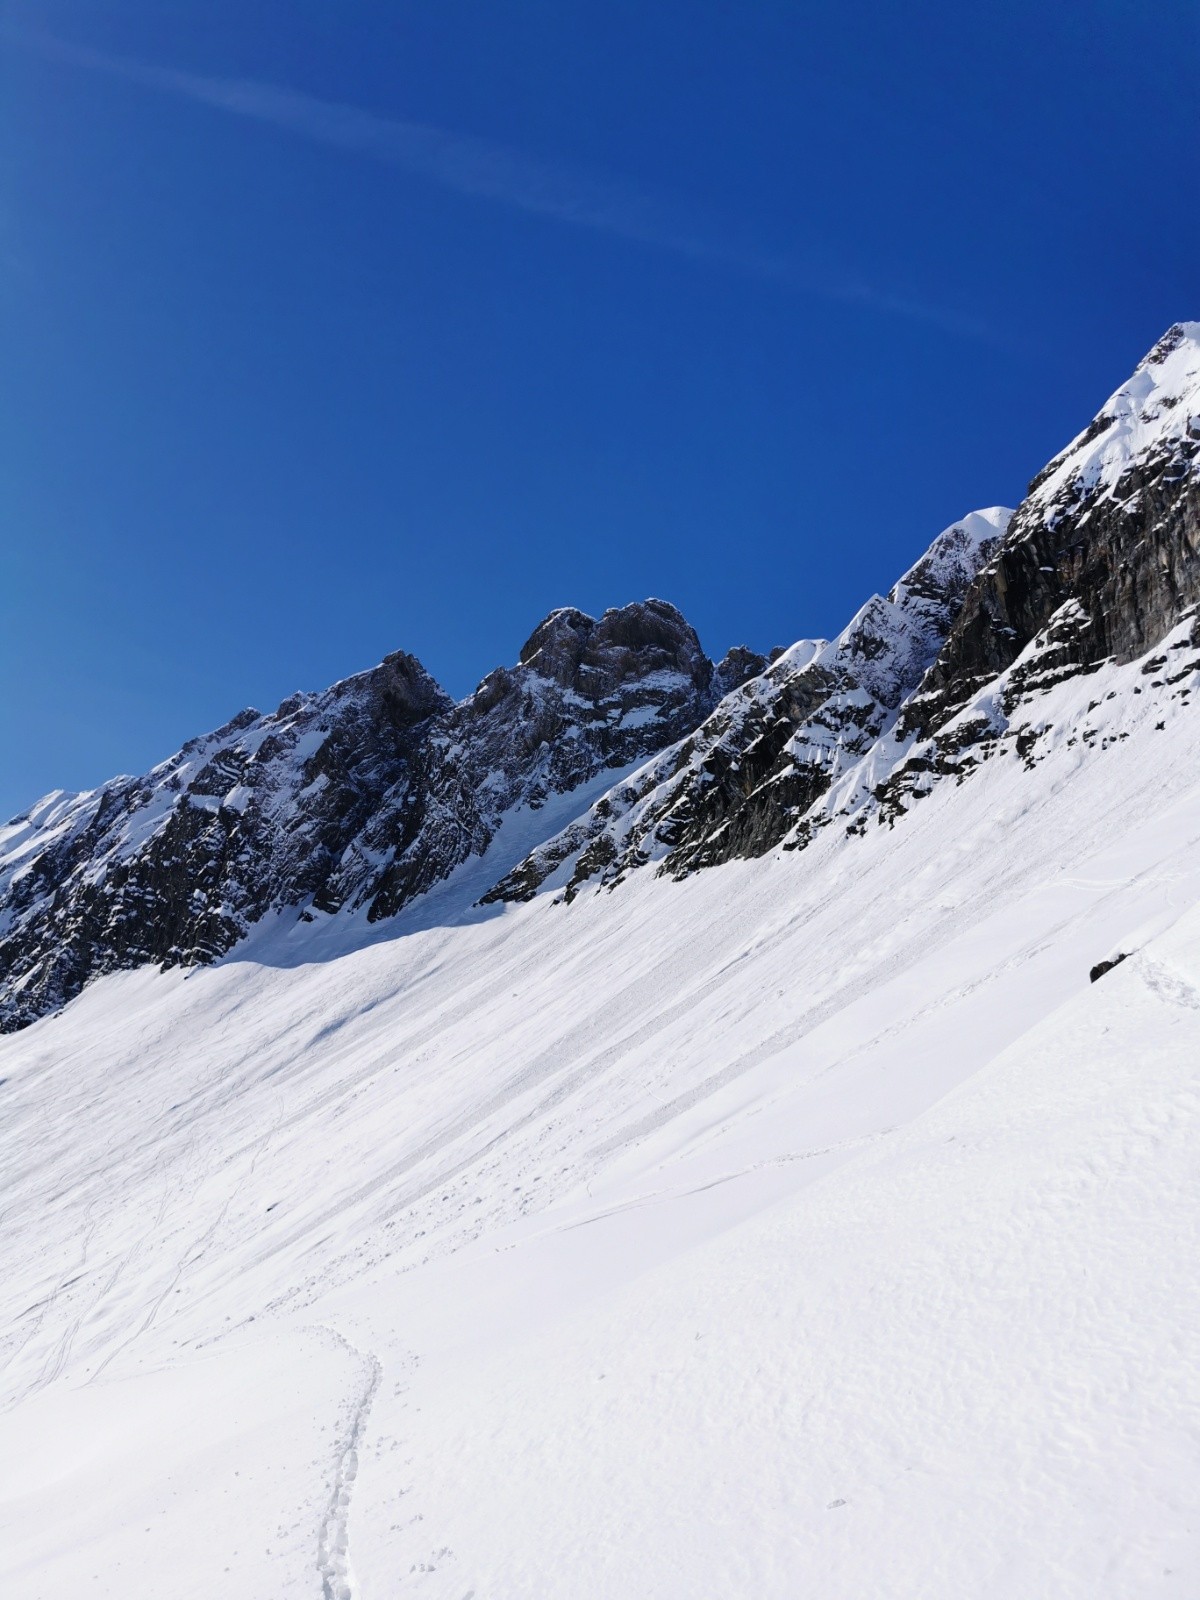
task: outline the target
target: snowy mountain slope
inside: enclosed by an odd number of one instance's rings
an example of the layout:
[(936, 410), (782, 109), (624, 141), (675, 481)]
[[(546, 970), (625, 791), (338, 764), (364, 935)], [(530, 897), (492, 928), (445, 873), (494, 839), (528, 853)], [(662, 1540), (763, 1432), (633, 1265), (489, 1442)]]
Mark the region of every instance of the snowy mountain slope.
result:
[[(825, 829), (806, 851), (734, 863), (671, 885), (637, 874), (619, 894), (422, 919), (420, 901), (394, 919), (272, 917), (221, 964), (103, 976), (64, 1011), (0, 1042), (5, 1228), (0, 1243), (5, 1413), (0, 1420), (0, 1570), (12, 1588), (40, 1596), (338, 1593), (448, 1596), (556, 1593), (567, 1571), (573, 1595), (766, 1596), (1140, 1596), (1200, 1582), (1187, 1485), (1196, 1483), (1192, 1274), (1200, 1021), (1200, 787), (1190, 705), (1175, 692), (1146, 693), (1141, 661), (1057, 683), (1043, 700), (1057, 730), (1038, 766), (985, 762), (968, 785), (941, 785), (898, 827), (852, 839)], [(466, 912), (487, 859), (446, 884)], [(1120, 950), (1134, 955), (1093, 987), (1088, 968)]]
[(143, 777), (117, 779), (84, 796), (52, 795), (0, 831), (0, 1029), (18, 1027), (71, 998), (93, 974), (153, 962), (171, 965), (210, 961), (230, 949), (272, 908), (309, 905), (320, 911), (368, 905), (374, 918), (392, 914), (491, 843), (505, 815), (575, 790), (603, 771), (624, 770), (692, 728), (732, 684), (764, 663), (747, 651), (734, 651), (716, 668), (704, 656), (695, 633), (672, 606), (652, 600), (592, 619), (572, 609), (555, 612), (530, 637), (515, 668), (495, 670), (465, 701), (454, 705), (414, 658), (401, 652), (322, 694), (293, 696), (269, 717), (247, 710), (212, 735), (193, 741)]
[[(885, 601), (872, 601), (838, 640), (712, 668), (679, 615), (658, 601), (593, 619), (554, 612), (513, 668), (452, 707), (409, 657), (196, 743), (141, 784), (49, 800), (8, 834), (7, 950), (28, 949), (11, 991), (23, 1022), (50, 1002), (55, 959), (95, 976), (69, 1004), (0, 1040), (0, 1580), (30, 1596), (504, 1597), (962, 1600), (1126, 1600), (1199, 1592), (1200, 1318), (1192, 1266), (1200, 1239), (1200, 795), (1193, 440), (1195, 325), (1182, 325), (1040, 481), (1006, 530), (998, 512), (951, 530)], [(557, 894), (588, 881), (587, 854), (607, 840), (678, 868), (678, 882), (634, 869), (614, 894)], [(142, 959), (173, 916), (193, 943)], [(723, 807), (704, 792), (723, 783), (752, 804)], [(212, 885), (194, 911), (170, 885)]]
[[(1200, 510), (1195, 463), (1200, 446), (1200, 323), (1171, 328), (1083, 433), (1037, 476), (1017, 513), (977, 511), (946, 531), (886, 598), (874, 596), (833, 642), (802, 642), (770, 662), (738, 648), (715, 669), (679, 612), (653, 599), (594, 620), (568, 608), (550, 614), (530, 638), (515, 669), (498, 669), (457, 706), (403, 653), (319, 696), (296, 696), (268, 719), (248, 712), (139, 779), (120, 779), (85, 797), (51, 796), (0, 833), (0, 1028), (20, 1027), (73, 996), (93, 974), (141, 965), (209, 962), (233, 948), (267, 912), (297, 905), (319, 913), (369, 906), (372, 918), (391, 917), (468, 859), (481, 860), (508, 816), (528, 820), (551, 797), (576, 795), (562, 826), (530, 830), (533, 849), (481, 888), (484, 903), (524, 899), (550, 885), (572, 898), (586, 881), (615, 882), (649, 861), (674, 877), (777, 846), (802, 847), (831, 822), (854, 831), (898, 817), (945, 775), (961, 779), (983, 760), (1006, 754), (1027, 763), (1042, 734), (1036, 700), (1058, 678), (1144, 653), (1200, 604)], [(606, 770), (610, 792), (582, 794)]]
[[(672, 876), (786, 843), (800, 848), (832, 821), (859, 831), (873, 821), (892, 821), (943, 775), (962, 778), (980, 761), (1008, 752), (1023, 760), (1038, 736), (1037, 699), (1049, 682), (1092, 669), (1108, 657), (1127, 661), (1160, 640), (1200, 603), (1200, 322), (1171, 328), (1084, 431), (1036, 477), (1016, 514), (984, 511), (945, 533), (885, 602), (875, 597), (837, 640), (791, 663), (786, 657), (720, 707), (702, 728), (597, 802), (589, 815), (543, 846), (492, 892), (499, 898), (519, 898), (565, 876), (568, 898), (586, 881), (614, 882), (648, 861)], [(906, 617), (917, 603), (916, 647), (910, 648)], [(950, 571), (938, 570), (943, 540), (954, 552)]]
[(420, 1405), (381, 1409), (377, 1426), (397, 1432), (421, 1526), (385, 1535), (383, 1477), (364, 1478), (357, 1554), (364, 1593), (385, 1592), (393, 1574), (425, 1565), (421, 1593), (538, 1595), (566, 1572), (581, 1595), (1074, 1596), (1194, 1593), (1197, 1580), (1195, 1424), (1199, 1399), (1193, 1331), (1200, 1303), (1192, 1273), (1180, 1270), (1200, 1246), (1195, 1187), (1200, 926), (1191, 918), (1186, 937), (1062, 1012), (994, 1061), (977, 1083), (833, 1174), (516, 1345), (412, 1390)]

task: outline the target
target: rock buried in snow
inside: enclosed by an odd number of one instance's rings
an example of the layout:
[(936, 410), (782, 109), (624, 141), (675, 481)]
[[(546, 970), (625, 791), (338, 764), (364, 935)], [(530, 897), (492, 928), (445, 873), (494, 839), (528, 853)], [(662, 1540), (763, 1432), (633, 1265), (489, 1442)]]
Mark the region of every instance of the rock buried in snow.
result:
[(1128, 953), (1121, 952), (1111, 959), (1104, 960), (1094, 966), (1090, 970), (1090, 981), (1094, 983), (1112, 969), (1127, 959)]

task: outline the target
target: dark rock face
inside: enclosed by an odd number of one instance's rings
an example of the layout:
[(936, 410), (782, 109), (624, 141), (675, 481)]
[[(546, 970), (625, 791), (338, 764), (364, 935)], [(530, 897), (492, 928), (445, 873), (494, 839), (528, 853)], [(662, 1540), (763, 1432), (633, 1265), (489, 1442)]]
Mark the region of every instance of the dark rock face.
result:
[[(945, 533), (888, 597), (872, 599), (836, 641), (774, 654), (763, 673), (726, 697), (701, 727), (595, 803), (590, 812), (533, 853), (491, 891), (498, 898), (524, 898), (571, 862), (566, 897), (588, 882), (615, 884), (628, 871), (651, 862), (671, 876), (776, 847), (800, 848), (836, 819), (855, 834), (871, 820), (893, 821), (943, 777), (960, 778), (1000, 749), (1011, 721), (1013, 752), (1029, 765), (1036, 736), (1018, 725), (1021, 708), (1065, 678), (1095, 670), (1105, 660), (1132, 661), (1164, 638), (1200, 601), (1200, 323), (1171, 329), (1089, 427), (1039, 474), (1015, 516), (979, 512)], [(1168, 683), (1186, 675), (1194, 663), (1180, 658)], [(1200, 641), (1200, 616), (1189, 637)]]
[[(1096, 671), (1105, 661), (1128, 662), (1148, 652), (1200, 605), (1200, 326), (1192, 322), (1171, 328), (1087, 428), (1034, 479), (1004, 541), (972, 587), (936, 663), (903, 711), (896, 731), (905, 751), (877, 789), (881, 815), (892, 820), (941, 777), (960, 778), (1002, 749), (1007, 731), (1031, 714), (1039, 695), (1064, 679)], [(1034, 735), (1018, 732), (1013, 740), (1017, 755), (1031, 764)]]
[(1110, 658), (1131, 661), (1162, 637), (1200, 595), (1200, 418), (1193, 415), (1200, 369), (1200, 346), (1187, 325), (1176, 325), (1163, 337), (1093, 423), (1034, 479), (1003, 544), (970, 591), (940, 655), (906, 718), (906, 729), (924, 739), (953, 715), (979, 686), (1002, 673), (1063, 613), (1053, 640), (1062, 660), (1083, 669)]
[(674, 877), (733, 858), (761, 855), (784, 840), (816, 801), (876, 744), (937, 653), (980, 564), (995, 547), (1010, 514), (998, 509), (974, 514), (944, 532), (917, 565), (885, 597), (873, 596), (836, 641), (803, 643), (779, 654), (764, 671), (727, 695), (698, 730), (599, 801), (590, 813), (529, 857), (491, 892), (494, 898), (528, 898), (569, 856), (578, 855), (567, 888), (568, 899), (587, 880), (610, 881), (653, 858)]
[(1092, 984), (1128, 958), (1128, 953), (1122, 951), (1113, 958), (1099, 962), (1090, 969), (1089, 977)]
[(309, 905), (321, 912), (363, 907), (371, 920), (391, 915), (491, 844), (504, 816), (517, 808), (534, 812), (602, 772), (636, 763), (692, 730), (714, 704), (714, 670), (691, 627), (673, 607), (653, 600), (592, 619), (572, 610), (553, 613), (531, 636), (516, 667), (497, 669), (462, 703), (453, 703), (413, 657), (401, 653), (321, 694), (294, 696), (268, 717), (248, 710), (213, 734), (193, 741), (144, 777), (116, 779), (86, 796), (51, 796), (0, 832), (0, 1030), (18, 1028), (71, 999), (92, 975), (151, 962), (170, 966), (210, 961), (229, 951), (270, 910)]
[(556, 611), (539, 626), (523, 648), (519, 667), (492, 673), (474, 694), (440, 718), (415, 758), (410, 806), (395, 814), (384, 808), (363, 832), (362, 846), (386, 864), (371, 882), (369, 894), (358, 884), (337, 885), (341, 903), (368, 904), (371, 920), (390, 915), (445, 876), (459, 862), (488, 848), (505, 814), (518, 807), (539, 811), (551, 797), (569, 794), (604, 770), (633, 765), (694, 728), (711, 706), (713, 670), (694, 631), (674, 606), (652, 600), (605, 613), (598, 621), (576, 611)]
[(227, 951), (268, 908), (324, 896), (347, 851), (384, 796), (403, 803), (412, 759), (430, 719), (452, 703), (414, 658), (402, 653), (318, 696), (294, 696), (269, 717), (247, 710), (213, 734), (194, 741), (142, 778), (120, 778), (83, 797), (51, 796), (0, 835), (0, 1026), (8, 1031), (69, 1000), (93, 974), (153, 962), (172, 966), (207, 961)]
[(551, 613), (532, 634), (520, 652), (520, 664), (566, 689), (595, 698), (614, 693), (624, 684), (660, 672), (689, 678), (698, 692), (707, 692), (713, 673), (712, 663), (705, 657), (696, 634), (677, 609), (665, 601), (653, 599), (607, 612), (598, 621), (570, 607)]
[[(762, 673), (768, 665), (768, 658), (741, 645), (731, 648), (717, 665), (714, 672), (713, 686), (716, 698), (721, 699), (746, 682)], [(783, 651), (776, 651), (772, 659), (777, 659)]]

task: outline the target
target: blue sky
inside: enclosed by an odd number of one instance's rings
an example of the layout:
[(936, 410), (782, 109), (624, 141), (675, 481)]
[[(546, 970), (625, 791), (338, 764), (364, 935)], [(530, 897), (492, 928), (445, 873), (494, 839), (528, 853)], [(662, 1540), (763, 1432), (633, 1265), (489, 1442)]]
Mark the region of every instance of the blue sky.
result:
[(42, 792), (141, 769), (248, 703), (264, 708), (409, 648), (456, 694), (506, 660), (553, 605), (602, 608), (657, 593), (685, 610), (711, 654), (836, 631), (870, 590), (885, 588), (943, 526), (973, 506), (1011, 502), (1173, 319), (1200, 315), (1196, 100), (1200, 23), (1193, 3), (830, 4), (534, 0), (326, 0), (8, 0), (0, 9), (0, 438), (0, 812), (11, 815)]

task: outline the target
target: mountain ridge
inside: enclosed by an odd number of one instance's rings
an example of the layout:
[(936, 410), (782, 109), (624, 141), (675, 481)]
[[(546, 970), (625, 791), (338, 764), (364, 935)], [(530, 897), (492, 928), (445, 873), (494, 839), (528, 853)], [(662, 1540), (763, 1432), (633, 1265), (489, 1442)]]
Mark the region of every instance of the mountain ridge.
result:
[[(1200, 487), (1194, 467), (1200, 451), (1200, 322), (1171, 327), (1095, 417), (1032, 481), (1026, 496), (985, 548), (920, 675), (872, 722), (867, 746), (856, 745), (853, 630), (875, 598), (838, 638), (849, 656), (838, 682), (823, 682), (820, 661), (805, 659), (801, 669), (817, 680), (818, 704), (777, 682), (734, 733), (732, 753), (721, 750), (730, 730), (717, 728), (711, 753), (680, 779), (679, 770), (695, 761), (695, 746), (664, 752), (657, 770), (594, 804), (589, 820), (522, 863), (496, 891), (501, 897), (526, 898), (577, 851), (565, 892), (570, 899), (585, 882), (611, 883), (648, 862), (669, 876), (775, 847), (801, 848), (821, 829), (837, 821), (853, 834), (874, 820), (891, 823), (943, 776), (961, 777), (1006, 747), (1025, 762), (1038, 742), (1037, 697), (1061, 678), (1094, 670), (1106, 659), (1129, 661), (1166, 636), (1200, 601)], [(821, 695), (847, 695), (831, 727)], [(675, 783), (663, 793), (662, 769)], [(912, 574), (937, 550), (936, 540)], [(988, 693), (1003, 678), (1003, 693)]]
[(372, 921), (392, 915), (490, 844), (506, 814), (576, 788), (605, 769), (626, 769), (694, 726), (733, 682), (765, 665), (765, 658), (740, 647), (715, 664), (704, 655), (694, 630), (668, 602), (652, 600), (606, 611), (598, 620), (570, 607), (552, 611), (530, 635), (515, 666), (495, 668), (461, 701), (452, 700), (415, 657), (401, 651), (317, 694), (290, 695), (272, 714), (247, 709), (139, 776), (116, 778), (83, 795), (51, 794), (0, 829), (0, 1029), (19, 1027), (70, 999), (96, 973), (152, 962), (167, 966), (200, 964), (225, 954), (269, 911), (292, 906), (304, 914), (361, 908)]
[[(391, 918), (473, 858), (484, 862), (505, 818), (580, 804), (574, 819), (554, 827), (481, 895), (492, 906), (557, 887), (570, 900), (586, 884), (611, 885), (645, 865), (674, 877), (780, 846), (796, 850), (833, 823), (852, 835), (875, 821), (892, 824), (934, 784), (1002, 754), (1037, 761), (1037, 699), (1054, 681), (1139, 655), (1165, 637), (1200, 601), (1200, 322), (1174, 324), (1090, 423), (1036, 475), (1016, 512), (994, 507), (951, 524), (886, 596), (873, 596), (832, 641), (803, 641), (768, 657), (738, 646), (714, 663), (679, 610), (654, 597), (591, 617), (571, 606), (553, 609), (529, 635), (514, 666), (496, 668), (458, 702), (403, 650), (315, 695), (292, 695), (270, 714), (246, 710), (140, 776), (117, 778), (80, 796), (53, 792), (0, 830), (0, 1030), (19, 1028), (68, 1002), (93, 975), (152, 962), (164, 966), (206, 964), (230, 952), (268, 912), (361, 913), (372, 923)], [(614, 782), (596, 799), (593, 786), (610, 771)]]

